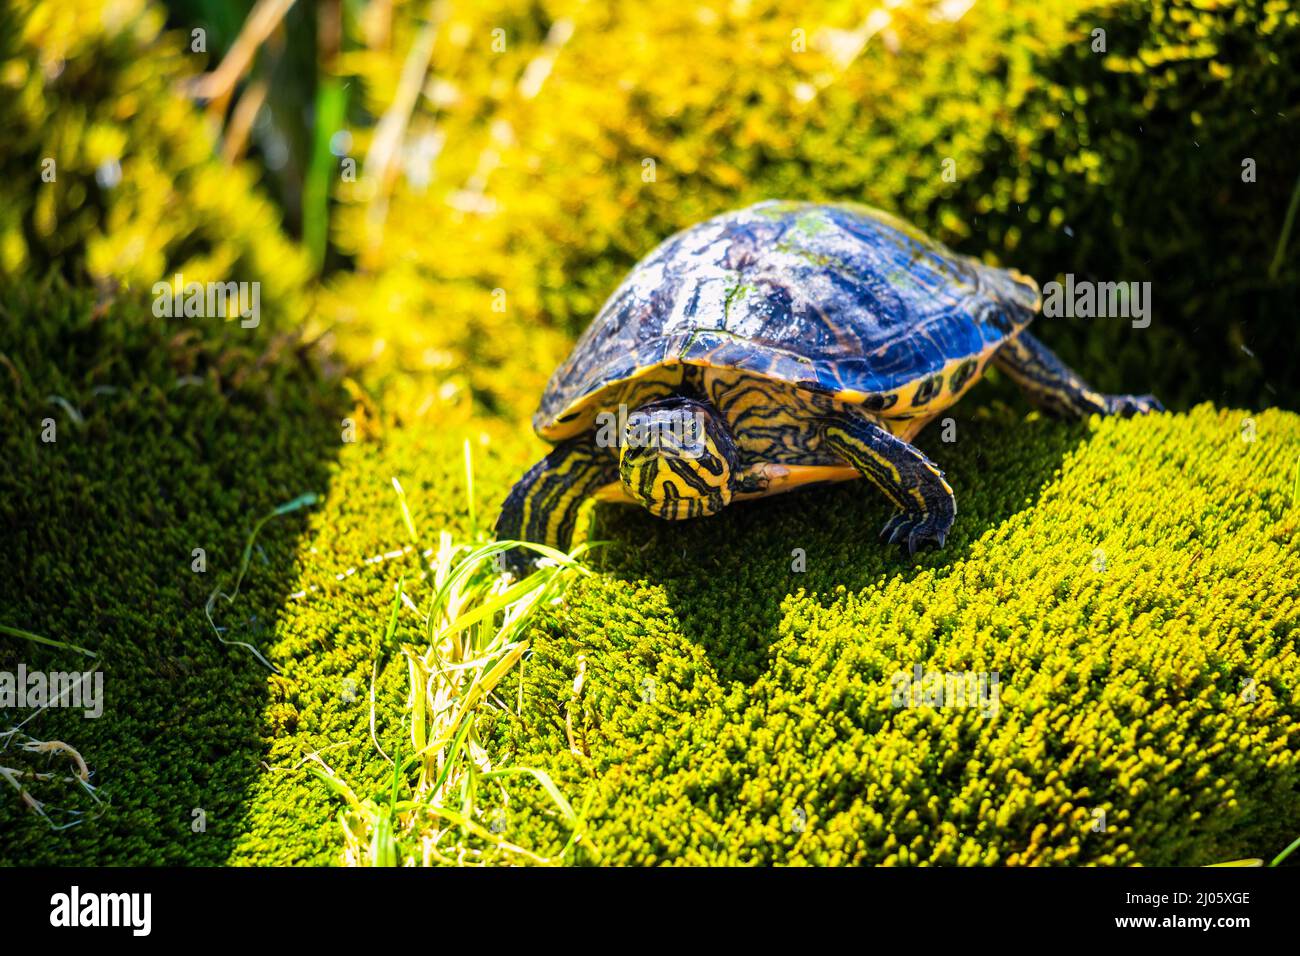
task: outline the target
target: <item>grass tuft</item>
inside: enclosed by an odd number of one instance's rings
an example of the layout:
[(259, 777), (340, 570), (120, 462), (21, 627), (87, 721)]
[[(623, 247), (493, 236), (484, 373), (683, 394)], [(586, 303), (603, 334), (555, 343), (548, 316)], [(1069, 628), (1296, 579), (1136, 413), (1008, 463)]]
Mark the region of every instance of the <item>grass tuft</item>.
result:
[[(346, 804), (340, 815), (346, 861), (352, 865), (455, 865), (501, 863), (554, 864), (570, 860), (580, 844), (594, 861), (600, 853), (587, 837), (584, 821), (544, 769), (511, 764), (509, 754), (493, 755), (479, 733), (479, 719), (487, 712), (510, 713), (510, 706), (495, 693), (507, 675), (521, 670), (530, 645), (526, 636), (539, 610), (559, 600), (573, 579), (590, 573), (579, 558), (591, 545), (580, 545), (568, 554), (528, 542), (479, 540), (473, 505), (473, 469), (468, 443), (463, 447), (471, 541), (456, 541), (450, 531), (439, 532), (438, 547), (426, 553), (400, 481), (392, 480), (403, 522), (417, 554), (429, 555), (418, 578), (428, 591), (413, 628), (420, 639), (396, 644), (407, 665), (408, 691), (401, 722), (410, 729), (407, 753), (391, 757), (381, 748), (375, 726), (375, 684), (372, 678), (370, 701), (371, 738), (376, 750), (393, 768), (384, 787), (365, 799), (318, 754), (310, 754), (315, 775)], [(535, 782), (570, 835), (560, 853), (546, 857), (507, 838), (504, 814), (511, 802), (510, 782)], [(547, 559), (538, 570), (518, 581), (496, 570), (496, 556), (515, 547), (529, 548)], [(404, 577), (395, 586), (381, 648), (393, 648), (406, 596)], [(523, 708), (521, 679), (514, 714)]]

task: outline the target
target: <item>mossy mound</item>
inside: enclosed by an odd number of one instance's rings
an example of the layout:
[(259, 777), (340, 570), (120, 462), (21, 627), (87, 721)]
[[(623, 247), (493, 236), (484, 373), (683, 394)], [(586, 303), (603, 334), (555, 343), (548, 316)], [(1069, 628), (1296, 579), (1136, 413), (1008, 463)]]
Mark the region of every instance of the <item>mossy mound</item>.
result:
[[(853, 486), (733, 510), (714, 522), (673, 529), (632, 513), (613, 521), (615, 537), (627, 545), (608, 574), (575, 597), (528, 672), (532, 719), (503, 731), (502, 744), (536, 754), (581, 792), (594, 790), (595, 837), (607, 862), (1199, 864), (1266, 853), (1289, 842), (1300, 814), (1300, 669), (1297, 665), (1300, 509), (1292, 499), (1300, 418), (1275, 411), (1258, 416), (1259, 441), (1241, 441), (1241, 415), (1201, 406), (1187, 415), (1069, 425), (963, 422), (956, 445), (923, 442), (955, 484), (960, 515), (947, 549), (909, 566), (872, 540), (887, 512), (875, 497)], [(999, 674), (1001, 706), (991, 718), (977, 707), (896, 707), (894, 674), (922, 671)], [(567, 695), (580, 654), (587, 663), (578, 758), (550, 714)], [(555, 840), (549, 826), (520, 814), (521, 830)], [(794, 548), (806, 551), (807, 573), (791, 572)]]
[[(734, 508), (715, 519), (673, 526), (616, 506), (597, 510), (598, 536), (612, 540), (598, 572), (540, 622), (524, 673), (524, 712), (496, 714), (483, 729), (493, 754), (548, 769), (589, 819), (604, 862), (1198, 863), (1266, 853), (1290, 840), (1300, 812), (1300, 714), (1296, 638), (1300, 601), (1299, 511), (1291, 499), (1300, 423), (1292, 413), (1214, 411), (1068, 426), (978, 404), (978, 392), (948, 445), (931, 432), (921, 442), (952, 478), (961, 511), (948, 547), (908, 562), (874, 541), (886, 504), (859, 483)], [(418, 566), (410, 556), (370, 562), (407, 541), (390, 479), (402, 480), (421, 533), (468, 530), (459, 450), (468, 438), (476, 454), (476, 512), (486, 520), (537, 447), (511, 426), (474, 420), (361, 429), (358, 443), (341, 442), (339, 395), (291, 348), (248, 354), (235, 324), (184, 333), (135, 321), (141, 301), (98, 302), (55, 281), (36, 289), (4, 288), (0, 364), (16, 395), (5, 407), (0, 517), (12, 531), (2, 567), (4, 622), (93, 648), (106, 681), (104, 718), (49, 710), (27, 728), (79, 748), (107, 804), (75, 829), (55, 833), (14, 799), (0, 801), (4, 862), (323, 863), (338, 860), (337, 806), (301, 763), (316, 751), (363, 792), (389, 772), (370, 739), (368, 688), (377, 661), (378, 740), (390, 754), (401, 746), (405, 666), (380, 639), (397, 577), (417, 589)], [(894, 674), (922, 669), (999, 674), (999, 709), (893, 707)], [(281, 671), (271, 676), (245, 650), (220, 644), (202, 611), (212, 587), (231, 584), (247, 534), (259, 516), (308, 490), (323, 494), (321, 506), (267, 524), (236, 603), (217, 605), (217, 624), (264, 650)], [(568, 835), (526, 785), (513, 791), (508, 834), (525, 845), (554, 853)], [(61, 652), (5, 640), (0, 666), (75, 667)], [(569, 701), (580, 654), (587, 672), (582, 698)], [(207, 549), (208, 573), (192, 572), (193, 547)], [(58, 442), (40, 442), (44, 418), (57, 419)], [(564, 728), (572, 707), (575, 754)], [(412, 617), (397, 638), (416, 640)], [(37, 794), (59, 808), (62, 793)]]
[[(1300, 813), (1300, 685), (1296, 640), (1300, 616), (1300, 513), (1291, 500), (1300, 418), (1276, 411), (1258, 415), (1254, 443), (1241, 440), (1241, 414), (1200, 407), (1188, 414), (1070, 426), (1004, 413), (959, 420), (959, 441), (925, 445), (953, 479), (961, 512), (947, 549), (907, 562), (874, 541), (887, 510), (878, 496), (855, 484), (732, 509), (715, 519), (674, 526), (612, 506), (597, 513), (602, 535), (616, 542), (598, 576), (579, 586), (533, 638), (521, 717), (502, 711), (489, 721), (490, 752), (551, 771), (576, 806), (586, 804), (604, 863), (1197, 864), (1270, 852), (1290, 841)], [(297, 767), (305, 753), (319, 751), (363, 792), (387, 778), (370, 739), (365, 689), (378, 659), (379, 738), (390, 755), (400, 747), (404, 669), (394, 649), (378, 645), (396, 577), (415, 578), (413, 559), (362, 564), (404, 541), (388, 478), (401, 477), (423, 529), (464, 524), (440, 505), (464, 492), (449, 438), (407, 429), (377, 444), (347, 449), (326, 510), (314, 518), (301, 585), (321, 588), (286, 607), (274, 653), (292, 687), (271, 763), (283, 770), (260, 777), (238, 862), (337, 860), (332, 800)], [(997, 673), (999, 708), (894, 707), (895, 673)], [(510, 840), (554, 854), (568, 836), (543, 798), (522, 787), (508, 813)], [(491, 454), (481, 469), (492, 488), (508, 470)], [(583, 696), (569, 703), (580, 658), (586, 663)], [(399, 639), (415, 640), (414, 618), (404, 617)], [(796, 547), (806, 555), (806, 572), (791, 570)], [(575, 754), (564, 727), (572, 705)]]

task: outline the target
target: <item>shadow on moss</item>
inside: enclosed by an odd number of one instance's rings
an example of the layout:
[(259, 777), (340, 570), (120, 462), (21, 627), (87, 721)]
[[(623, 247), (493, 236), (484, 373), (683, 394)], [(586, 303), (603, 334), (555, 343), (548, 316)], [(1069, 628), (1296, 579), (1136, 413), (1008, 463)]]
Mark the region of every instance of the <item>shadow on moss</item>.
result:
[[(39, 286), (0, 284), (0, 369), (8, 396), (0, 413), (0, 523), (8, 530), (0, 564), (0, 621), (96, 650), (93, 665), (55, 650), (7, 638), (0, 642), (0, 669), (71, 670), (90, 666), (103, 672), (103, 718), (85, 719), (80, 710), (49, 709), (23, 728), (41, 739), (62, 739), (77, 748), (89, 764), (105, 806), (79, 826), (54, 834), (9, 791), (0, 802), (1, 859), (7, 864), (221, 864), (246, 826), (248, 798), (264, 749), (268, 672), (247, 651), (219, 644), (203, 613), (213, 587), (231, 588), (250, 526), (266, 512), (306, 491), (326, 492), (329, 463), (340, 446), (341, 397), (292, 339), (202, 320), (156, 320), (142, 297), (97, 302), (92, 293), (70, 290), (57, 277)], [(245, 582), (234, 605), (219, 602), (214, 615), (229, 637), (268, 647), (295, 569), (295, 543), (306, 518), (300, 513), (271, 521), (259, 537)], [(57, 810), (86, 809), (55, 787), (33, 793)], [(29, 717), (30, 711), (6, 711), (0, 717), (5, 728)], [(194, 570), (201, 549), (206, 572)]]
[(664, 589), (683, 635), (705, 650), (721, 682), (752, 683), (768, 668), (770, 645), (777, 639), (783, 601), (801, 589), (810, 594), (832, 594), (841, 588), (856, 593), (876, 581), (911, 580), (919, 571), (947, 568), (967, 555), (973, 542), (1017, 512), (1033, 504), (1064, 458), (1086, 438), (1085, 430), (1039, 419), (1025, 422), (1005, 409), (995, 416), (979, 406), (952, 410), (958, 440), (944, 444), (937, 425), (923, 433), (918, 443), (943, 470), (958, 496), (958, 519), (944, 550), (923, 552), (910, 559), (876, 537), (891, 509), (879, 492), (862, 481), (806, 490), (733, 507), (713, 518), (683, 523), (663, 522), (633, 507), (609, 506), (599, 513), (596, 537), (614, 542), (603, 569), (625, 581), (643, 580)]

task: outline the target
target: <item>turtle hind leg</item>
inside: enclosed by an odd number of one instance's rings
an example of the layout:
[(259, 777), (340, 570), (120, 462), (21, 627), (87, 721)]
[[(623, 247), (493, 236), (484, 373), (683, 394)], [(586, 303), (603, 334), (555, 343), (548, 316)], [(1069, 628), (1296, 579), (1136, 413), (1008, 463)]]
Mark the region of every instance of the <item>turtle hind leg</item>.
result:
[(1163, 405), (1152, 395), (1108, 395), (1095, 391), (1042, 343), (1027, 332), (1021, 332), (1018, 336), (1004, 343), (995, 355), (994, 363), (1018, 384), (1032, 403), (1047, 412), (1065, 417), (1084, 418), (1092, 414), (1129, 416), (1164, 411)]
[[(584, 502), (603, 486), (618, 481), (617, 461), (609, 450), (598, 445), (593, 432), (561, 442), (526, 473), (513, 487), (505, 501), (495, 527), (497, 540), (522, 540), (546, 545), (567, 552), (570, 548), (579, 510)], [(500, 555), (500, 566), (520, 576), (528, 572), (538, 555), (524, 548), (517, 547)]]
[(850, 463), (870, 482), (880, 489), (899, 510), (885, 525), (880, 534), (881, 540), (900, 544), (911, 557), (921, 545), (929, 543), (942, 547), (955, 519), (956, 505), (954, 494), (940, 470), (918, 449), (861, 415), (847, 411), (840, 416), (826, 420), (822, 426), (823, 445)]

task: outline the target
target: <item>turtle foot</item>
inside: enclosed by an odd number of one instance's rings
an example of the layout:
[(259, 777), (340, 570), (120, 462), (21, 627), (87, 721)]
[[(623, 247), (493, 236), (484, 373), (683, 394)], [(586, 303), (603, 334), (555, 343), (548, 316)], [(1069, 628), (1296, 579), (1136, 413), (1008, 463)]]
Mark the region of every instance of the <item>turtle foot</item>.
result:
[(928, 544), (933, 544), (936, 549), (942, 549), (955, 518), (955, 508), (940, 508), (927, 512), (906, 511), (895, 514), (882, 529), (879, 539), (890, 544), (899, 544), (909, 557), (914, 556), (917, 550)]
[(1105, 396), (1106, 407), (1105, 414), (1127, 417), (1165, 411), (1164, 406), (1154, 395), (1111, 395)]

